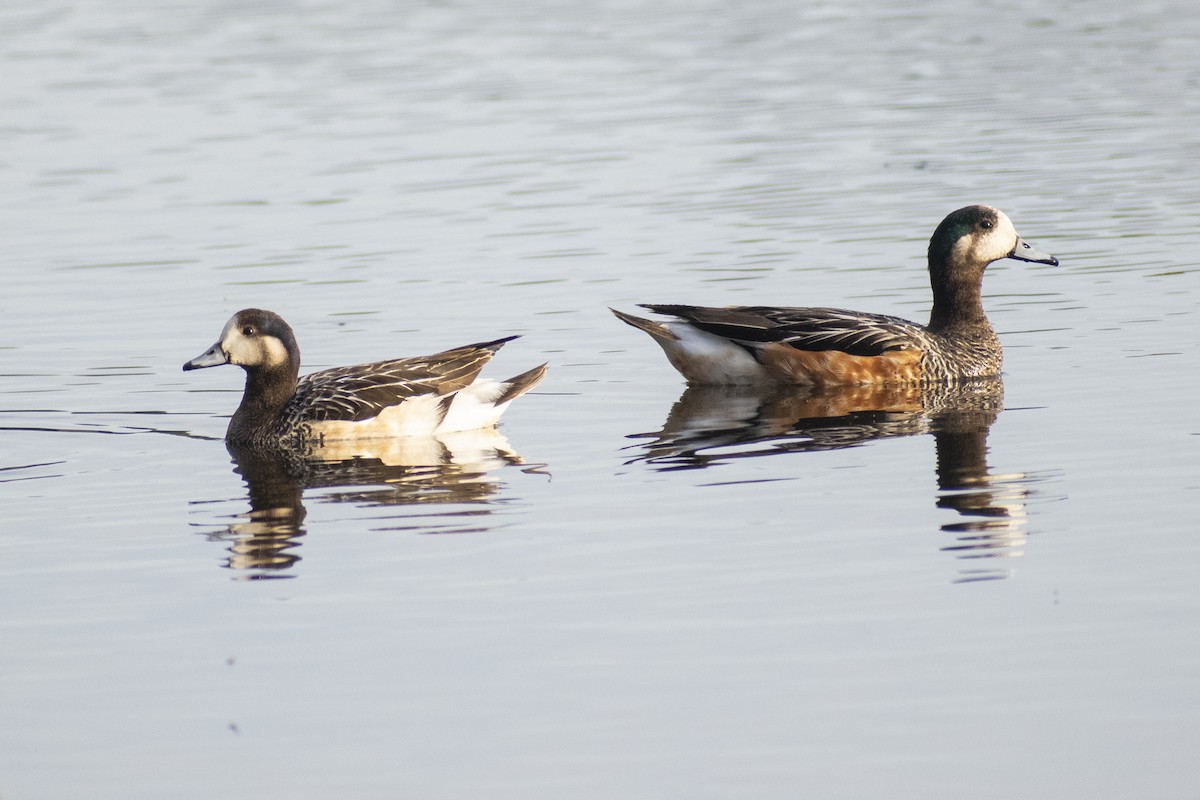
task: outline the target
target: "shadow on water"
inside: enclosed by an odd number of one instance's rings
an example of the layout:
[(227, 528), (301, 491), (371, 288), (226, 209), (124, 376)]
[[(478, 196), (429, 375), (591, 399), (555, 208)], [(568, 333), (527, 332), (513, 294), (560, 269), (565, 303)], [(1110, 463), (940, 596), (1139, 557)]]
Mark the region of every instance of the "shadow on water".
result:
[(209, 538), (229, 543), (225, 566), (250, 579), (295, 577), (293, 569), (302, 558), (297, 551), (305, 534), (305, 494), (319, 502), (344, 503), (388, 509), (371, 530), (408, 531), (424, 533), (466, 533), (490, 529), (483, 518), (490, 515), (502, 484), (492, 473), (500, 467), (525, 463), (497, 430), (489, 429), (437, 436), (401, 438), (346, 447), (320, 447), (303, 454), (229, 447), (236, 473), (246, 482), (250, 510)]
[(1003, 409), (1003, 385), (999, 378), (969, 382), (958, 387), (854, 387), (832, 390), (759, 387), (689, 387), (674, 405), (661, 431), (629, 436), (650, 441), (630, 448), (642, 451), (628, 463), (642, 462), (660, 471), (703, 469), (742, 459), (861, 446), (880, 439), (931, 434), (937, 448), (935, 506), (955, 511), (958, 516), (940, 529), (954, 538), (940, 549), (978, 565), (960, 569), (956, 583), (1008, 578), (1008, 568), (983, 564), (982, 560), (1020, 557), (1028, 534), (1026, 504), (1037, 492), (1032, 486), (1046, 477), (1026, 473), (994, 474), (987, 464), (989, 430)]

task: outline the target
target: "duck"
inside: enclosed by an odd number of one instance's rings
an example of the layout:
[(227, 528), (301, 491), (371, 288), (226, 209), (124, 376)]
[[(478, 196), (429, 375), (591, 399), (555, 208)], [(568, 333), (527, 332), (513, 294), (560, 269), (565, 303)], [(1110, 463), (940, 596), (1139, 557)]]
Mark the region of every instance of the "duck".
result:
[(547, 372), (546, 363), (504, 381), (478, 379), (481, 370), (503, 345), (519, 337), (513, 336), (462, 346), (427, 356), (409, 357), (323, 370), (299, 377), (300, 351), (292, 328), (276, 312), (249, 307), (237, 312), (227, 321), (216, 344), (183, 365), (185, 371), (231, 364), (243, 368), (247, 377), (241, 402), (230, 420), (225, 437), (229, 446), (298, 449), (336, 442), (368, 441), (406, 436), (429, 436), (494, 426), (511, 402), (539, 384)]
[(970, 205), (949, 213), (935, 229), (928, 248), (928, 267), (934, 300), (928, 325), (897, 317), (835, 308), (754, 306), (710, 307), (673, 304), (644, 304), (640, 307), (674, 319), (658, 322), (610, 308), (619, 319), (649, 334), (664, 350), (670, 363), (693, 385), (776, 384), (813, 387), (869, 385), (949, 383), (1001, 375), (1003, 348), (983, 309), (981, 290), (984, 271), (990, 263), (1005, 258), (1057, 266), (1058, 258), (1042, 253), (1020, 237), (1006, 213), (987, 205)]

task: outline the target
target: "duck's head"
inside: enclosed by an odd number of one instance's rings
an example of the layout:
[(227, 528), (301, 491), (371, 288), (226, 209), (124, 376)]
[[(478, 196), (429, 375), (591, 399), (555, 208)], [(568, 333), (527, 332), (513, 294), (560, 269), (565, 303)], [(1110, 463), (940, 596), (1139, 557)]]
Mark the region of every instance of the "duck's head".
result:
[(240, 366), (249, 372), (286, 370), (295, 375), (299, 365), (299, 350), (291, 328), (281, 317), (270, 311), (252, 308), (239, 311), (225, 325), (217, 342), (202, 354), (183, 364), (184, 371), (229, 364)]
[(989, 264), (1000, 259), (1008, 258), (1057, 266), (1059, 262), (1055, 257), (1042, 253), (1021, 238), (1007, 215), (998, 209), (984, 205), (972, 205), (957, 210), (948, 215), (936, 229), (930, 242), (929, 259), (931, 271), (938, 270), (960, 271), (971, 268), (981, 271)]

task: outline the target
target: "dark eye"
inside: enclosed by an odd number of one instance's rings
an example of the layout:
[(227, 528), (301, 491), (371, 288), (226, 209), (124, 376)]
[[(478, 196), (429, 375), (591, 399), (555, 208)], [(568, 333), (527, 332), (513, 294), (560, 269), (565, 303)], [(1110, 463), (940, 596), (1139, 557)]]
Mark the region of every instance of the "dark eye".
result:
[(990, 220), (983, 220), (980, 224), (981, 228), (988, 230), (992, 229), (995, 223)]
[(253, 326), (248, 325), (243, 327), (242, 331), (243, 335), (249, 337), (255, 335), (255, 330)]

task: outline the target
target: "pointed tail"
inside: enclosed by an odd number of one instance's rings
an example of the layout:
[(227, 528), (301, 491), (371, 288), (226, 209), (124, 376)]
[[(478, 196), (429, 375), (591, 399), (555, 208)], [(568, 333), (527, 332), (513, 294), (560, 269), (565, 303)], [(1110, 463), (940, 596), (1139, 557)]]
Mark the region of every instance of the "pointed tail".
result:
[(638, 317), (610, 308), (613, 314), (622, 321), (649, 334), (656, 339), (668, 341), (677, 341), (678, 337), (663, 324), (658, 322)]

